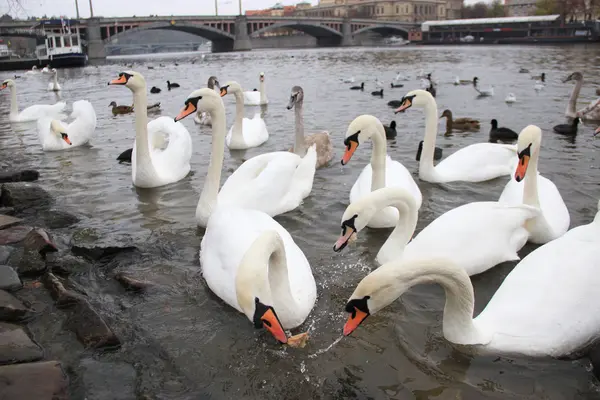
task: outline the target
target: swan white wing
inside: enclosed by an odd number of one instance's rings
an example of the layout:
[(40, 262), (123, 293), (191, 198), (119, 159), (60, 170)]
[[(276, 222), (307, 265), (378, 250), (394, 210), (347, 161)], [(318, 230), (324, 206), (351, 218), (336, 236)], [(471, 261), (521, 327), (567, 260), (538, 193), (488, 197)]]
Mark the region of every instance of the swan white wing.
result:
[(600, 336), (600, 273), (600, 218), (597, 214), (595, 221), (590, 224), (574, 228), (561, 237), (538, 248), (524, 258), (505, 279), (484, 310), (475, 320), (475, 324), (495, 335), (488, 347), (493, 351), (508, 353), (518, 353), (534, 356), (562, 356), (578, 351)]
[[(239, 265), (245, 253), (260, 234), (267, 230), (274, 230), (278, 232), (284, 242), (291, 290), (297, 304), (302, 306), (302, 310), (295, 310), (304, 320), (314, 305), (316, 298), (316, 286), (309, 263), (302, 251), (297, 245), (289, 233), (279, 223), (260, 211), (243, 209), (219, 205), (213, 212), (209, 220), (201, 245), (200, 258), (202, 273), (210, 289), (228, 304), (241, 312), (235, 289), (235, 279)], [(294, 327), (287, 324), (291, 317), (278, 311), (278, 315), (285, 329)]]
[[(470, 276), (481, 273), (505, 261), (519, 260), (517, 253), (527, 242), (528, 233), (524, 226), (527, 220), (539, 214), (539, 209), (523, 205), (509, 206), (500, 204), (496, 202), (474, 202), (450, 210), (434, 220), (417, 235), (405, 248), (402, 258), (406, 260), (427, 257), (434, 257), (446, 258), (463, 267)], [(390, 255), (383, 254), (377, 259), (381, 264), (390, 261)]]
[(260, 91), (244, 91), (243, 93), (244, 101), (244, 105), (246, 105), (255, 106), (260, 105)]
[[(259, 146), (268, 140), (269, 136), (265, 122), (260, 116), (260, 113), (256, 113), (252, 119), (247, 118), (243, 118), (242, 123), (242, 133), (245, 146), (243, 148), (250, 148)], [(230, 129), (226, 138), (226, 145), (231, 148), (231, 141), (233, 133), (233, 125)]]
[(456, 181), (479, 182), (489, 180), (500, 176), (509, 175), (513, 173), (518, 161), (517, 150), (517, 145), (510, 145), (487, 143), (478, 143), (462, 148), (443, 160), (435, 166), (436, 173), (442, 178), (441, 182), (448, 181)]
[(22, 122), (35, 121), (43, 117), (50, 117), (58, 119), (62, 119), (66, 116), (62, 113), (66, 106), (66, 102), (59, 102), (53, 105), (33, 105), (22, 110), (17, 116), (16, 120)]
[(76, 119), (67, 126), (67, 133), (72, 143), (72, 146), (66, 145), (70, 147), (77, 147), (89, 142), (96, 128), (97, 122), (96, 114), (94, 109), (90, 102), (86, 100), (80, 100), (73, 103), (73, 111), (71, 117)]
[[(538, 197), (542, 214), (528, 225), (530, 232), (530, 240), (535, 243), (546, 243), (559, 237), (566, 233), (570, 224), (570, 217), (569, 212), (559, 191), (555, 184), (550, 180), (544, 177), (538, 173), (537, 177), (538, 183)], [(523, 199), (524, 181), (519, 182), (511, 178), (505, 187), (498, 201), (499, 203), (508, 204), (523, 204)]]

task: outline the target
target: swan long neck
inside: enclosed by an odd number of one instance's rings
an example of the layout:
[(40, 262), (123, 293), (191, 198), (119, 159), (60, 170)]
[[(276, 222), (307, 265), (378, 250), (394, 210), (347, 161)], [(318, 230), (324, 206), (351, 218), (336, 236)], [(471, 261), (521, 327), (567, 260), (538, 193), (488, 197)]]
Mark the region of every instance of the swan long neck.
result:
[(142, 90), (136, 90), (133, 95), (134, 99), (135, 126), (136, 136), (136, 170), (140, 173), (151, 173), (156, 174), (151, 158), (147, 126), (148, 122), (147, 113), (147, 97), (145, 88)]
[(387, 149), (385, 131), (382, 125), (378, 124), (375, 134), (370, 137), (373, 143), (371, 158), (372, 175), (371, 188), (371, 192), (385, 187), (386, 182), (385, 178)]
[(234, 94), (236, 102), (236, 111), (231, 140), (233, 142), (243, 142), (243, 129), (244, 107), (244, 101), (243, 96), (241, 92), (235, 92)]
[(303, 106), (303, 101), (301, 101), (296, 103), (294, 107), (295, 111), (295, 138), (294, 153), (301, 157), (305, 157), (307, 150), (306, 142), (304, 134), (304, 129)]
[[(397, 224), (388, 238), (381, 248), (378, 254), (383, 254), (390, 255), (394, 258), (402, 256), (402, 252), (407, 244), (411, 239), (415, 231), (418, 219), (418, 212), (414, 197), (408, 191), (403, 190), (392, 196), (380, 200), (382, 201), (376, 201), (374, 209), (380, 210), (387, 206), (395, 207), (399, 213), (399, 218)], [(383, 259), (389, 259), (387, 256)]]
[(529, 163), (527, 167), (526, 175), (523, 182), (524, 186), (523, 191), (523, 203), (528, 205), (540, 208), (540, 205), (538, 191), (538, 165), (540, 146), (541, 145), (537, 144), (535, 149), (533, 149)]
[(572, 114), (573, 114), (573, 118), (575, 116), (576, 112), (576, 106), (577, 100), (581, 90), (583, 83), (583, 79), (578, 79), (574, 87), (570, 97), (569, 100), (567, 107), (567, 113)]
[(56, 88), (58, 87), (57, 74), (58, 73), (54, 72), (54, 77), (53, 75), (54, 81), (54, 87)]
[(434, 101), (430, 99), (428, 104), (424, 107), (425, 119), (425, 134), (421, 157), (419, 163), (419, 171), (427, 174), (432, 172), (434, 169), (433, 161), (436, 141), (437, 129), (437, 112), (438, 114), (437, 106)]
[(15, 85), (10, 87), (11, 103), (10, 110), (10, 114), (15, 116), (19, 114), (18, 107), (16, 89)]
[(260, 83), (259, 90), (260, 88), (260, 103), (262, 104), (266, 103), (267, 99), (266, 94), (265, 83), (264, 78)]
[(218, 107), (210, 112), (212, 123), (212, 132), (211, 153), (207, 175), (199, 200), (196, 213), (197, 218), (205, 225), (217, 204), (218, 192), (219, 192), (221, 176), (224, 159), (224, 153), (226, 133), (226, 121), (224, 107)]

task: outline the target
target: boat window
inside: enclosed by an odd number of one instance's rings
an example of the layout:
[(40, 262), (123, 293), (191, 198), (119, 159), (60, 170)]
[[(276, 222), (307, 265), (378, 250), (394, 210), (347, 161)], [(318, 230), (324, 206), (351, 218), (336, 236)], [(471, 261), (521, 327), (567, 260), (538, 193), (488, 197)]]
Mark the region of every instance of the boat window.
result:
[(64, 38), (63, 36), (64, 43), (64, 47), (71, 47), (71, 38), (69, 36), (65, 36)]
[(75, 34), (73, 37), (72, 35), (72, 46), (78, 46), (78, 38)]
[(55, 40), (55, 44), (56, 48), (64, 47), (62, 45), (62, 42), (60, 37), (56, 37)]
[(54, 46), (54, 39), (55, 38), (51, 37), (47, 39), (47, 42), (48, 48), (53, 48)]

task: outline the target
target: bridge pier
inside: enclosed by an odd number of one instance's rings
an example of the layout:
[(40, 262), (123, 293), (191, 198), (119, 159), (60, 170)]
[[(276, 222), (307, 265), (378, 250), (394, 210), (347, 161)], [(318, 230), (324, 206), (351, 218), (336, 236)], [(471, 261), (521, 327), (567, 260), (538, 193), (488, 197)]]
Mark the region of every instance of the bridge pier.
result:
[(345, 18), (342, 24), (342, 36), (341, 45), (342, 47), (346, 47), (355, 45), (351, 29), (351, 22), (349, 19)]
[[(252, 50), (252, 46), (250, 37), (248, 33), (247, 22), (247, 17), (242, 15), (235, 18), (235, 37), (233, 45), (233, 51), (248, 51)], [(214, 50), (214, 43), (213, 48)]]
[(106, 59), (106, 50), (101, 35), (100, 18), (88, 18), (87, 21), (87, 54), (89, 59)]

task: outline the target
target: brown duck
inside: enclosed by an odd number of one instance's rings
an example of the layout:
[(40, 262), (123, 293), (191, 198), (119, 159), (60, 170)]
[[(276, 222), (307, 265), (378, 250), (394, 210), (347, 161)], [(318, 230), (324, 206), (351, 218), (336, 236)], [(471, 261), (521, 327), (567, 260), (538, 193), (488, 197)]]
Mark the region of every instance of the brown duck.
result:
[(475, 131), (480, 129), (480, 122), (475, 119), (466, 117), (454, 119), (452, 113), (449, 109), (445, 109), (440, 117), (441, 118), (446, 117), (446, 134), (450, 133), (454, 130), (465, 131)]
[[(115, 101), (112, 101), (109, 105), (109, 107), (112, 107), (112, 111), (113, 115), (122, 114), (128, 114), (133, 112), (134, 110), (134, 106), (117, 105)], [(150, 111), (156, 111), (160, 109), (160, 102), (157, 102), (157, 103), (150, 105), (147, 106), (147, 110)]]

